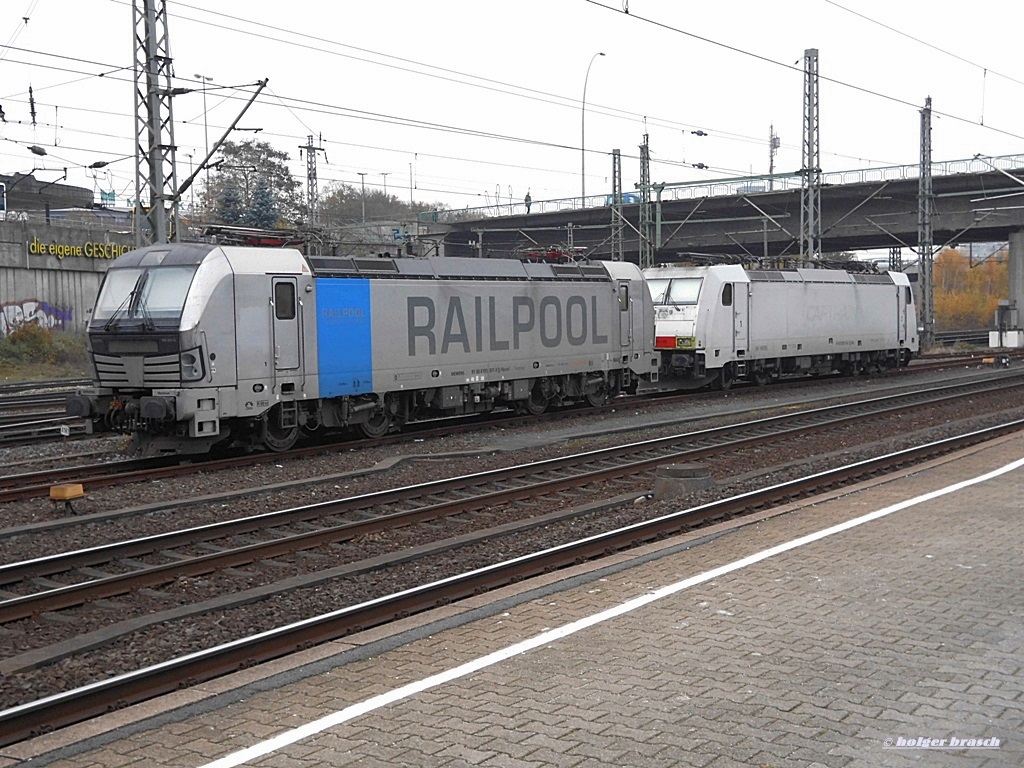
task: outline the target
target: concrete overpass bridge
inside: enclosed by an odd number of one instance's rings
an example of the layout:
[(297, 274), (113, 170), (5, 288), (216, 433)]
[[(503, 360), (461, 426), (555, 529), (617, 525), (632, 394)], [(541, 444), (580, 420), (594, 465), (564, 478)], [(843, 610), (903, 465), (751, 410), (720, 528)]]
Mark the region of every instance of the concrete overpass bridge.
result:
[[(695, 183), (652, 185), (651, 231), (655, 263), (717, 258), (748, 262), (800, 262), (800, 175), (778, 174)], [(533, 202), (529, 214), (524, 203), (421, 214), (421, 222), (441, 253), (450, 256), (515, 257), (554, 246), (574, 249), (592, 259), (614, 259), (613, 230), (618, 223), (622, 238), (624, 260), (640, 263), (640, 203), (623, 204), (619, 218), (606, 195), (593, 197)], [(1015, 308), (1024, 308), (1024, 154), (933, 163), (934, 214), (932, 220), (934, 247), (980, 242), (1009, 242), (1010, 255), (1009, 327), (1022, 328)], [(821, 174), (822, 253), (828, 254), (871, 249), (917, 249), (919, 166), (892, 166), (880, 168)], [(903, 260), (917, 259), (908, 252)]]
[[(780, 174), (706, 182), (653, 185), (655, 262), (679, 261), (694, 255), (724, 255), (750, 259), (799, 257), (800, 215), (800, 175)], [(606, 195), (588, 197), (582, 206), (580, 198), (533, 202), (528, 214), (524, 202), (421, 214), (421, 220), (450, 256), (510, 256), (555, 244), (580, 248), (589, 258), (612, 259), (613, 210)], [(917, 248), (918, 207), (918, 166), (894, 166), (823, 174), (821, 194), (822, 249), (825, 253), (893, 247)], [(933, 183), (936, 211), (932, 223), (934, 245), (1008, 241), (1010, 233), (1024, 228), (1024, 155), (933, 163)], [(622, 206), (625, 260), (639, 261), (640, 204), (629, 203)]]

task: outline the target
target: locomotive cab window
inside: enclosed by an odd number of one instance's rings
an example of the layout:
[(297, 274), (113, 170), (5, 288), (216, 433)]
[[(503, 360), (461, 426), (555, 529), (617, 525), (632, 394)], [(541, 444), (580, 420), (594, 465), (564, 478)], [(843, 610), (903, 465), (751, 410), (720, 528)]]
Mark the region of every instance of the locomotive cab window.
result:
[(733, 302), (733, 286), (730, 282), (723, 286), (722, 295), (722, 306), (731, 306)]
[(646, 280), (654, 305), (693, 305), (697, 304), (703, 278), (694, 277), (692, 278), (654, 278)]
[(176, 326), (181, 317), (190, 286), (196, 271), (195, 267), (158, 267), (146, 268), (110, 268), (104, 278), (91, 320), (93, 327), (103, 326), (109, 328), (124, 323), (140, 323), (147, 327), (164, 326)]
[(912, 303), (912, 294), (911, 289), (908, 285), (904, 287), (905, 297), (905, 303), (908, 305)]
[(296, 318), (296, 297), (294, 284), (287, 282), (277, 282), (274, 286), (274, 295), (275, 317), (280, 320), (291, 320)]
[(624, 283), (619, 285), (618, 298), (620, 311), (628, 311), (629, 307), (629, 285)]

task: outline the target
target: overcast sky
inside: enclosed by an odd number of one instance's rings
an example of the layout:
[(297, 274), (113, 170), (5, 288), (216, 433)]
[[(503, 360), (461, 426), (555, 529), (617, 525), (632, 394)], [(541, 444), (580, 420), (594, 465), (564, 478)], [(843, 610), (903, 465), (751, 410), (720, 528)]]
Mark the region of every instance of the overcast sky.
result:
[[(1024, 4), (1005, 0), (884, 2), (880, 0), (690, 1), (680, 0), (402, 0), (216, 0), (168, 1), (170, 48), (178, 87), (200, 88), (196, 75), (212, 78), (206, 97), (198, 90), (173, 100), (180, 181), (216, 140), (239, 113), (257, 80), (268, 78), (268, 87), (239, 123), (291, 157), (290, 170), (304, 184), (307, 164), (298, 147), (315, 135), (321, 195), (338, 183), (381, 189), (408, 200), (439, 201), (457, 209), (522, 199), (528, 190), (535, 201), (580, 195), (585, 84), (586, 193), (603, 195), (611, 190), (611, 150), (622, 151), (624, 190), (639, 181), (638, 146), (649, 133), (653, 182), (704, 180), (768, 172), (770, 126), (780, 138), (775, 172), (797, 171), (801, 164), (804, 51), (819, 49), (821, 161), (824, 172), (919, 162), (920, 110), (929, 95), (933, 101), (933, 160), (955, 160), (984, 155), (1024, 154), (1024, 69), (1015, 40), (1024, 23)], [(57, 180), (67, 166), (69, 183), (117, 192), (119, 205), (135, 195), (131, 157), (94, 172), (84, 166), (134, 154), (133, 29), (131, 0), (1, 0), (0, 53), (0, 173), (31, 171), (42, 181)], [(33, 91), (36, 125), (30, 115), (29, 86)], [(47, 150), (45, 158), (28, 150), (32, 144)]]

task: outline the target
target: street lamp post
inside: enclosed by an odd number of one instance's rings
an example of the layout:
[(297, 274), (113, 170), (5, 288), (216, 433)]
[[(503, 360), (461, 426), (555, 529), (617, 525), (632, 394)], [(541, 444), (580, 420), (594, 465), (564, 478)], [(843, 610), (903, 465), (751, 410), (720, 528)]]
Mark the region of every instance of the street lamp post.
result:
[(365, 177), (367, 174), (367, 172), (358, 172), (358, 174), (361, 178), (361, 192), (362, 214), (362, 221), (364, 224), (366, 220), (365, 201)]
[[(205, 153), (205, 157), (209, 156), (208, 126), (207, 111), (207, 83), (212, 82), (213, 78), (199, 74), (193, 76), (204, 84), (202, 85), (203, 101), (204, 133)], [(205, 171), (207, 189), (209, 189), (209, 168), (207, 164)]]
[(591, 67), (596, 58), (605, 56), (604, 52), (598, 52), (593, 55), (587, 69), (584, 83), (581, 114), (581, 208), (585, 206), (585, 119), (586, 97), (587, 84)]
[[(190, 217), (195, 217), (194, 202), (194, 186), (190, 186), (190, 204), (189, 213)], [(189, 177), (191, 178), (193, 171), (193, 153), (188, 153), (187, 155), (189, 159)]]

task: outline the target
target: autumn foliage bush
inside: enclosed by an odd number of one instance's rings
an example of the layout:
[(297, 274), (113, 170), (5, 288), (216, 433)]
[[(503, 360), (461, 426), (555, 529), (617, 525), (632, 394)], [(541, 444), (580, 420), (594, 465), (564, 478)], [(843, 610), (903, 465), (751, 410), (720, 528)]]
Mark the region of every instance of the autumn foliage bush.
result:
[(1005, 251), (999, 252), (979, 263), (973, 261), (965, 254), (953, 249), (943, 249), (934, 261), (933, 268), (935, 318), (937, 330), (955, 330), (993, 328), (995, 314), (1000, 299), (1008, 298), (1009, 285), (1008, 256)]
[(62, 376), (82, 376), (89, 368), (84, 334), (46, 328), (34, 323), (26, 323), (16, 328), (0, 339), (0, 379), (6, 380), (61, 377)]

